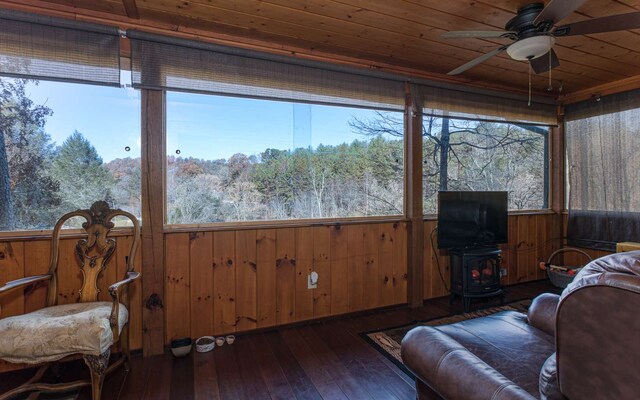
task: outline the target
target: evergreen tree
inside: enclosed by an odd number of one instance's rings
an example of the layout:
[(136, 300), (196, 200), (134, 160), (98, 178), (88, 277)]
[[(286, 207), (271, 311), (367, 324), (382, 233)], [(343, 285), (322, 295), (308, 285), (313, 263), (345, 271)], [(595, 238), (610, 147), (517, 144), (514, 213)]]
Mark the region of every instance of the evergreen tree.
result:
[(46, 173), (51, 159), (52, 147), (50, 139), (43, 131), (47, 116), (53, 114), (48, 107), (36, 104), (28, 98), (25, 90), (28, 80), (0, 78), (0, 230), (27, 229), (50, 227), (52, 218), (51, 207), (60, 203), (56, 194), (57, 185)]
[(52, 227), (59, 216), (56, 212), (60, 202), (58, 190), (58, 183), (49, 175), (54, 151), (54, 145), (49, 136), (43, 130), (39, 129), (32, 131), (28, 140), (18, 144), (14, 144), (8, 148), (9, 163), (13, 184), (13, 200), (15, 204), (14, 210), (18, 229), (48, 229)]
[(112, 204), (113, 202), (112, 189), (115, 183), (113, 177), (104, 164), (93, 145), (77, 130), (72, 135), (68, 137), (58, 149), (54, 158), (51, 169), (51, 176), (58, 182), (60, 195), (62, 199), (61, 212), (68, 212), (76, 209), (87, 208), (94, 202), (98, 200), (104, 200)]

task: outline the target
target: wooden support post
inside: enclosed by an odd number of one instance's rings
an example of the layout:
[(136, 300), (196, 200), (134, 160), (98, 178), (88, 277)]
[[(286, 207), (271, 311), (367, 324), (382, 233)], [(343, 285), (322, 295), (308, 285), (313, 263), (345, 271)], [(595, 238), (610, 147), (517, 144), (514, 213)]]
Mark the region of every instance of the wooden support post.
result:
[(164, 350), (164, 244), (163, 232), (165, 198), (164, 193), (165, 171), (165, 95), (164, 91), (144, 89), (142, 93), (141, 153), (142, 173), (142, 266), (143, 300), (143, 356), (162, 354)]
[(558, 126), (550, 128), (550, 188), (551, 194), (550, 203), (550, 207), (555, 213), (554, 219), (549, 236), (551, 238), (557, 238), (557, 244), (560, 246), (564, 245), (562, 238), (564, 235), (564, 213), (566, 206), (566, 160), (565, 141), (564, 118), (564, 111), (562, 107), (558, 107)]
[(565, 180), (566, 176), (566, 162), (564, 128), (564, 111), (562, 107), (558, 107), (558, 126), (550, 129), (550, 168), (551, 172), (550, 176), (551, 202), (551, 209), (559, 215), (565, 210), (565, 190), (566, 184)]
[(407, 260), (408, 278), (407, 302), (412, 307), (417, 307), (423, 305), (424, 295), (424, 248), (423, 195), (422, 190), (423, 170), (422, 104), (416, 104), (416, 94), (411, 92), (411, 86), (407, 83), (406, 88), (405, 115), (405, 209), (408, 220)]

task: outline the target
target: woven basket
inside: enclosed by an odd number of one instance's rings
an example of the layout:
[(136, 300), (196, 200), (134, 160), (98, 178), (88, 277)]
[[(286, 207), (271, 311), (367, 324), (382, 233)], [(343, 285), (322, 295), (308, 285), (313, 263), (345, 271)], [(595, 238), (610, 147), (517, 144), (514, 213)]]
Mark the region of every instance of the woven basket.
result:
[[(580, 249), (574, 248), (564, 248), (558, 250), (551, 254), (545, 266), (550, 280), (553, 285), (560, 288), (566, 288), (573, 280), (578, 271), (585, 265), (575, 266), (562, 266), (561, 268), (567, 269), (567, 271), (558, 270), (551, 267), (551, 263), (554, 257), (560, 254), (568, 252), (577, 252), (585, 256), (590, 262), (592, 259), (590, 255)], [(576, 271), (572, 274), (569, 274), (569, 270)]]

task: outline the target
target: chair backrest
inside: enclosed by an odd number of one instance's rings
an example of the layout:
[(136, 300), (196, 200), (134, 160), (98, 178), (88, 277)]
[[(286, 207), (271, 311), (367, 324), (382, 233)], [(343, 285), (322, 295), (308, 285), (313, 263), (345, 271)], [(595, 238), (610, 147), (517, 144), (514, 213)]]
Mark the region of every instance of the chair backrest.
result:
[(58, 221), (53, 230), (49, 271), (52, 277), (48, 290), (47, 303), (49, 307), (57, 304), (57, 276), (59, 257), (59, 244), (62, 226), (70, 219), (77, 216), (82, 217), (87, 221), (81, 225), (87, 236), (77, 242), (75, 250), (82, 274), (82, 285), (79, 291), (79, 302), (88, 302), (97, 301), (100, 290), (98, 286), (98, 279), (106, 267), (116, 248), (116, 240), (108, 237), (109, 233), (114, 226), (112, 219), (117, 216), (122, 216), (131, 220), (133, 228), (133, 239), (127, 262), (127, 272), (133, 271), (134, 267), (135, 254), (137, 250), (140, 234), (139, 222), (132, 214), (118, 209), (111, 209), (108, 203), (104, 201), (97, 201), (89, 209), (72, 211), (62, 216)]
[(640, 341), (637, 336), (640, 331), (640, 319), (637, 314), (640, 309), (640, 251), (605, 256), (588, 264), (576, 277), (563, 293), (557, 312), (556, 327), (557, 361), (558, 383), (562, 393), (570, 399), (593, 398), (629, 399), (637, 398), (640, 391), (640, 370), (637, 366), (637, 361), (640, 357)]

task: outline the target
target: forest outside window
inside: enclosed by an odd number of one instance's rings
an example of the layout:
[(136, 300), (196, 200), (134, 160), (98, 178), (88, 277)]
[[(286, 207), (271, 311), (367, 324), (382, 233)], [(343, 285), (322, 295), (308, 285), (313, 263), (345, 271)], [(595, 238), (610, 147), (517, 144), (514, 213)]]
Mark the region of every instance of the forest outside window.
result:
[(51, 229), (61, 214), (78, 209), (87, 209), (95, 200), (106, 200), (115, 208), (120, 208), (140, 217), (140, 99), (138, 90), (123, 88), (0, 77), (0, 202), (2, 210), (0, 214), (0, 230), (6, 231)]
[(249, 221), (341, 218), (398, 215), (403, 215), (403, 129), (383, 131), (376, 128), (384, 120), (402, 121), (402, 113), (350, 107), (175, 92), (167, 92), (167, 223), (171, 225)]
[(459, 191), (507, 191), (509, 195), (509, 210), (534, 210), (548, 207), (548, 136), (549, 128), (545, 126), (453, 118), (425, 115), (423, 119), (423, 182), (424, 210), (425, 214), (435, 214), (437, 210), (437, 195), (439, 190)]

